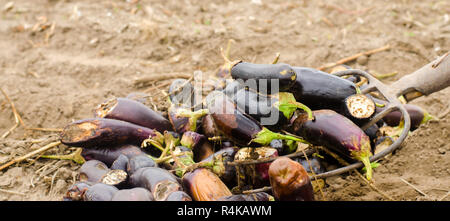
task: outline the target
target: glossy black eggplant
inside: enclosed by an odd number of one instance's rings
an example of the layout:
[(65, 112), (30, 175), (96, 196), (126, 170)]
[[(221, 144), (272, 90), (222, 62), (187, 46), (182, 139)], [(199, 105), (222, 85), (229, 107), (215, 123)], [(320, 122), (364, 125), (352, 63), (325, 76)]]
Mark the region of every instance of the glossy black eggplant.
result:
[(277, 64), (257, 64), (245, 62), (240, 62), (231, 67), (231, 75), (233, 79), (243, 81), (244, 84), (257, 91), (266, 94), (271, 94), (276, 87), (276, 92), (281, 91), (287, 91), (295, 84), (297, 76), (295, 72), (290, 65), (281, 63)]
[(169, 121), (157, 112), (151, 109), (145, 105), (137, 101), (131, 99), (125, 98), (114, 98), (102, 103), (95, 109), (94, 113), (94, 117), (103, 118), (107, 118), (125, 121), (141, 126), (152, 129), (154, 129), (162, 133), (167, 130), (172, 131), (173, 130), (172, 126)]
[(220, 92), (216, 91), (210, 93), (206, 99), (206, 103), (208, 107), (209, 113), (213, 119), (215, 127), (225, 136), (238, 144), (245, 145), (243, 146), (253, 143), (264, 145), (268, 145), (273, 139), (284, 139), (288, 140), (303, 141), (300, 139), (292, 136), (275, 133), (264, 127), (255, 119), (239, 110), (236, 106), (227, 96)]
[(105, 118), (92, 118), (90, 119), (84, 119), (73, 122), (64, 127), (60, 135), (61, 142), (66, 145), (70, 146), (83, 147), (85, 148), (107, 146), (114, 146), (122, 144), (132, 144), (140, 146), (145, 139), (151, 138), (158, 141), (162, 140), (162, 134), (155, 130), (124, 121)]
[(339, 154), (347, 159), (353, 159), (361, 161), (365, 166), (367, 171), (366, 176), (369, 181), (372, 176), (372, 170), (369, 159), (372, 155), (371, 150), (370, 139), (364, 132), (364, 131), (350, 120), (342, 115), (332, 110), (319, 110), (313, 111), (315, 118), (313, 121), (305, 119), (307, 117), (301, 115), (296, 118), (292, 126), (293, 132), (315, 145), (324, 146)]

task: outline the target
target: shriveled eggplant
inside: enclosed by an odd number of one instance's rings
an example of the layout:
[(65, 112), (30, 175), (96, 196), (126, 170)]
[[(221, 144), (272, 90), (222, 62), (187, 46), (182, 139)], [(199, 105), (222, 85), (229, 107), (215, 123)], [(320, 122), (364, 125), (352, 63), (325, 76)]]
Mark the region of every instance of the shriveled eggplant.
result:
[(115, 170), (121, 170), (126, 171), (128, 166), (129, 158), (126, 156), (122, 154), (111, 164), (110, 169)]
[(111, 199), (111, 201), (153, 201), (153, 197), (151, 193), (151, 192), (144, 188), (138, 187), (130, 189), (123, 189), (116, 192)]
[(83, 148), (81, 154), (85, 160), (89, 161), (90, 160), (98, 160), (104, 163), (109, 167), (112, 166), (113, 162), (122, 154), (129, 158), (136, 155), (145, 154), (142, 149), (134, 145), (124, 144), (126, 145), (121, 145), (109, 148), (103, 147), (105, 148)]
[(236, 143), (244, 146), (253, 143), (264, 145), (268, 145), (273, 139), (282, 139), (298, 141), (302, 141), (301, 139), (291, 136), (273, 132), (263, 126), (257, 121), (250, 116), (237, 109), (235, 105), (227, 96), (220, 92), (215, 91), (210, 93), (206, 99), (206, 104), (207, 102), (209, 112), (214, 120), (217, 129), (224, 135)]
[(119, 189), (113, 186), (101, 183), (98, 183), (91, 186), (87, 189), (83, 195), (83, 201), (111, 201), (115, 193), (116, 194), (119, 190)]
[(355, 159), (361, 161), (365, 166), (367, 171), (366, 176), (369, 181), (372, 177), (372, 170), (369, 158), (372, 156), (369, 137), (355, 124), (350, 120), (342, 115), (339, 114), (332, 110), (318, 110), (313, 112), (315, 119), (313, 120), (307, 120), (306, 116), (299, 115), (295, 120), (292, 126), (293, 132), (304, 138), (311, 143), (315, 145), (324, 146), (339, 154), (347, 159)]
[(129, 144), (140, 145), (145, 139), (152, 138), (158, 141), (162, 140), (162, 134), (155, 130), (124, 121), (105, 118), (92, 118), (90, 119), (85, 119), (76, 121), (67, 125), (60, 134), (61, 142), (66, 145), (70, 146), (83, 147), (85, 148), (107, 146), (114, 146), (122, 144)]
[(277, 200), (284, 201), (314, 201), (314, 195), (313, 188), (308, 175), (306, 171), (301, 164), (289, 158), (285, 157), (280, 157), (271, 163), (269, 170), (269, 176), (270, 182), (274, 196)]
[(155, 201), (163, 201), (173, 192), (178, 191), (182, 191), (182, 187), (175, 176), (166, 170), (161, 168), (155, 167), (145, 167), (139, 169), (132, 174), (129, 179), (129, 183), (134, 187), (141, 187), (145, 188), (151, 192)]
[(206, 168), (198, 168), (191, 172), (187, 173), (183, 176), (182, 181), (184, 187), (187, 193), (191, 196), (194, 201), (215, 201), (222, 197), (227, 196), (231, 196), (232, 194), (228, 188), (217, 175)]
[(152, 129), (154, 129), (162, 133), (167, 130), (172, 131), (173, 129), (169, 121), (160, 114), (151, 109), (145, 105), (137, 101), (131, 99), (125, 98), (113, 98), (101, 104), (94, 110), (94, 117), (99, 118), (107, 118), (125, 121), (141, 126)]
[(144, 154), (145, 155), (137, 155), (130, 158), (128, 162), (126, 170), (129, 175), (134, 174), (138, 169), (146, 167), (156, 167), (157, 165), (155, 161), (151, 158), (148, 156)]

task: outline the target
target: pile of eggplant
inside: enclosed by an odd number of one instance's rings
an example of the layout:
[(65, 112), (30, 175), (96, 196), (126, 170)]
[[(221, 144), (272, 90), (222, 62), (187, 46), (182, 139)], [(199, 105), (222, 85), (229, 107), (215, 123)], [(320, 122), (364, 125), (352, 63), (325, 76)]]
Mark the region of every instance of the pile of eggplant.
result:
[[(382, 110), (386, 102), (369, 94), (360, 93), (361, 79), (354, 77), (342, 78), (315, 69), (276, 63), (262, 64), (226, 60), (215, 76), (215, 82), (223, 82), (199, 101), (197, 90), (187, 79), (174, 79), (168, 90), (170, 107), (165, 114), (157, 112), (131, 96), (111, 99), (98, 105), (95, 109), (93, 117), (69, 123), (61, 133), (61, 141), (64, 145), (82, 148), (81, 155), (85, 160), (79, 171), (78, 181), (67, 190), (63, 200), (74, 201), (292, 201), (314, 201), (314, 193), (325, 185), (325, 181), (313, 177), (339, 166), (339, 158), (349, 163), (360, 161), (364, 164), (365, 177), (371, 181), (374, 165), (368, 158), (394, 142), (402, 124), (401, 114), (396, 110), (366, 130), (362, 130), (361, 126)], [(412, 117), (412, 130), (430, 119), (430, 115), (419, 107), (409, 104), (404, 104)]]

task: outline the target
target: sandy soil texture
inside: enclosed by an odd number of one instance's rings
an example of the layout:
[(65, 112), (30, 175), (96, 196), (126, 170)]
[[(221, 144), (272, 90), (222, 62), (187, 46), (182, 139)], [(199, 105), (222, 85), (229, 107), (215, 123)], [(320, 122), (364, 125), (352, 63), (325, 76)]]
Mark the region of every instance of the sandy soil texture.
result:
[[(162, 91), (166, 91), (171, 75), (189, 75), (198, 70), (211, 75), (223, 62), (218, 49), (226, 46), (228, 39), (234, 39), (231, 49), (231, 59), (239, 59), (259, 63), (270, 63), (277, 52), (281, 52), (280, 63), (316, 68), (354, 54), (389, 45), (391, 49), (368, 56), (363, 56), (347, 64), (353, 67), (382, 74), (398, 71), (397, 75), (382, 80), (390, 83), (424, 65), (450, 50), (450, 1), (388, 0), (372, 1), (338, 0), (323, 1), (243, 0), (226, 1), (196, 0), (111, 1), (65, 0), (18, 0), (10, 1), (0, 0), (0, 86), (11, 99), (27, 128), (61, 128), (71, 121), (91, 117), (93, 108), (106, 99), (135, 92), (150, 93), (148, 102), (163, 112), (166, 108)], [(374, 186), (396, 200), (450, 200), (450, 87), (437, 93), (412, 101), (441, 119), (423, 125), (409, 135), (402, 148), (381, 162), (381, 166), (374, 170)], [(62, 200), (62, 195), (75, 180), (79, 165), (73, 162), (40, 158), (36, 155), (0, 171), (0, 200)], [(58, 139), (58, 132), (27, 130), (21, 124), (5, 138), (0, 140), (0, 165), (39, 148)], [(325, 200), (387, 200), (382, 195), (370, 188), (353, 173), (327, 179), (324, 191)], [(0, 94), (0, 135), (15, 125), (15, 118), (8, 100)], [(73, 148), (60, 145), (44, 154), (65, 154), (73, 152)], [(162, 78), (156, 81), (141, 81), (147, 77)]]

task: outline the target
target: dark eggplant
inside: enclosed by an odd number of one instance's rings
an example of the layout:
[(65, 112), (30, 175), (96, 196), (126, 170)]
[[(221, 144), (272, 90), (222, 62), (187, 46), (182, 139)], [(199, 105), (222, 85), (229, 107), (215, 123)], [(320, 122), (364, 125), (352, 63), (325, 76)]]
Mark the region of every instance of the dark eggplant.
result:
[(130, 177), (129, 181), (132, 187), (141, 187), (145, 188), (151, 192), (155, 201), (163, 201), (173, 192), (178, 191), (182, 191), (182, 187), (175, 176), (166, 170), (161, 168), (155, 167), (145, 167), (139, 169), (133, 173)]
[(153, 197), (151, 193), (151, 192), (144, 188), (136, 187), (137, 188), (127, 189), (123, 189), (116, 192), (113, 196), (111, 200), (112, 201), (153, 201)]
[(126, 171), (128, 166), (129, 158), (125, 155), (121, 154), (112, 164), (110, 167), (110, 169), (115, 170), (121, 170)]
[(129, 175), (134, 174), (134, 172), (141, 168), (146, 167), (156, 167), (157, 165), (154, 160), (147, 155), (143, 154), (144, 155), (137, 155), (130, 158), (129, 159), (126, 170)]
[(222, 134), (236, 143), (244, 146), (253, 143), (264, 145), (268, 145), (273, 139), (282, 139), (298, 141), (303, 141), (300, 139), (292, 136), (275, 133), (264, 127), (255, 119), (237, 109), (235, 105), (227, 96), (222, 93), (217, 91), (211, 92), (206, 99), (209, 112), (213, 119), (216, 127)]
[[(408, 113), (410, 117), (411, 121), (410, 131), (417, 129), (420, 125), (425, 123), (433, 119), (435, 119), (436, 118), (427, 112), (427, 111), (420, 107), (416, 105), (412, 104), (403, 104), (404, 107)], [(393, 111), (389, 113), (383, 118), (383, 120), (387, 125), (392, 126), (396, 126), (400, 125), (400, 122), (402, 118), (402, 115), (400, 111)], [(382, 110), (384, 108), (378, 108), (381, 110), (377, 110), (377, 112)]]
[(314, 194), (313, 187), (311, 183), (308, 175), (306, 171), (301, 164), (289, 158), (285, 157), (280, 157), (273, 161), (269, 168), (269, 176), (270, 182), (274, 196), (277, 200), (284, 201), (314, 201)]
[(119, 191), (119, 189), (113, 186), (101, 183), (98, 183), (91, 186), (87, 189), (83, 195), (83, 201), (111, 201), (111, 200), (115, 194)]
[(61, 141), (64, 145), (88, 148), (92, 147), (109, 146), (113, 146), (123, 144), (132, 144), (140, 146), (145, 139), (151, 138), (158, 141), (162, 139), (162, 134), (155, 130), (124, 121), (105, 118), (94, 118), (90, 119), (85, 119), (76, 121), (64, 127), (60, 135)]
[[(312, 157), (307, 160), (303, 158), (295, 158), (294, 160), (298, 162), (303, 166), (307, 173), (312, 174), (313, 171), (316, 174), (320, 174), (326, 172), (326, 170), (320, 159), (319, 159), (316, 157)], [(312, 167), (312, 171), (311, 169)]]
[(232, 194), (228, 188), (217, 175), (206, 168), (198, 168), (191, 172), (186, 173), (182, 179), (183, 186), (188, 194), (192, 197), (193, 200), (198, 201), (215, 201), (222, 197), (227, 196), (231, 196)]
[(102, 183), (115, 186), (119, 186), (125, 183), (127, 179), (127, 173), (122, 170), (112, 170), (107, 167), (103, 162), (96, 160), (86, 161), (80, 168), (79, 173), (79, 179), (81, 182)]
[(338, 112), (347, 117), (351, 120), (357, 125), (361, 126), (368, 122), (375, 114), (375, 110), (376, 108), (375, 103), (370, 97), (363, 94), (355, 94), (348, 97), (344, 100), (342, 110)]
[[(249, 185), (250, 185), (254, 188), (258, 188), (269, 185), (269, 176), (268, 171), (271, 163), (265, 163), (246, 165), (240, 166), (240, 173), (243, 174), (243, 179), (240, 177), (238, 178), (243, 180), (239, 181)], [(255, 160), (273, 157), (278, 157), (278, 152), (275, 148), (264, 147), (252, 148), (246, 147), (248, 148), (242, 148), (236, 153), (235, 157), (235, 161)]]
[(257, 192), (259, 193), (245, 194), (241, 194), (229, 196), (222, 197), (217, 200), (218, 201), (275, 201), (274, 197), (264, 192)]
[(300, 67), (292, 67), (297, 75), (296, 81), (293, 87), (289, 91), (294, 95), (296, 100), (307, 106), (313, 110), (324, 109), (331, 109), (338, 112), (341, 112), (345, 99), (350, 96), (359, 93), (359, 88), (353, 83), (342, 78), (312, 68)]
[(162, 133), (167, 130), (172, 131), (173, 129), (169, 121), (160, 114), (151, 109), (145, 105), (137, 101), (131, 99), (125, 98), (113, 98), (101, 104), (95, 109), (94, 117), (99, 118), (107, 118), (125, 121), (141, 126), (152, 129), (154, 129)]
[(201, 128), (201, 133), (207, 137), (215, 137), (220, 135), (220, 133), (217, 129), (214, 123), (214, 120), (210, 114), (206, 114), (202, 119)]
[(192, 199), (186, 192), (180, 191), (174, 191), (176, 192), (172, 192), (167, 198), (166, 201), (192, 201)]
[(231, 67), (231, 75), (233, 79), (243, 81), (245, 85), (256, 91), (260, 92), (264, 94), (270, 94), (274, 92), (283, 91), (287, 91), (295, 84), (297, 76), (295, 72), (290, 65), (281, 63), (277, 64), (256, 64), (245, 62), (240, 62)]
[(372, 177), (372, 170), (369, 159), (372, 155), (369, 137), (355, 124), (350, 120), (342, 115), (332, 110), (318, 110), (313, 112), (315, 118), (313, 121), (307, 120), (305, 115), (301, 115), (296, 118), (292, 126), (293, 132), (315, 145), (324, 146), (339, 154), (347, 159), (353, 159), (361, 161), (365, 166), (367, 171), (366, 176), (369, 181)]
[(89, 160), (98, 160), (104, 163), (109, 167), (111, 167), (114, 161), (122, 154), (129, 158), (136, 155), (145, 154), (142, 149), (134, 145), (131, 145), (128, 144), (124, 145), (120, 145), (115, 147), (107, 148), (83, 148), (81, 155), (88, 161)]
[(191, 149), (192, 149), (194, 156), (194, 162), (198, 162), (208, 157), (214, 153), (213, 147), (212, 146), (204, 135), (192, 131), (188, 131), (183, 134), (183, 135), (181, 139), (180, 144)]
[(275, 139), (270, 142), (269, 146), (277, 150), (279, 155), (284, 155), (294, 153), (297, 149), (297, 143), (291, 140), (287, 140)]

